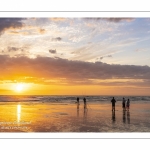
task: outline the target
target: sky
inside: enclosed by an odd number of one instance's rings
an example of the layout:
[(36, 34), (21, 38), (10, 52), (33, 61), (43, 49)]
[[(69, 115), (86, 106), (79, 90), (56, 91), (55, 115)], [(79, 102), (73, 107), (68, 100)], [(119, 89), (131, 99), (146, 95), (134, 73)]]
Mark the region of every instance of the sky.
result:
[(82, 17), (74, 18), (33, 18), (0, 18), (0, 95), (29, 94), (38, 95), (150, 95), (150, 18), (87, 18), (89, 17), (81, 18)]

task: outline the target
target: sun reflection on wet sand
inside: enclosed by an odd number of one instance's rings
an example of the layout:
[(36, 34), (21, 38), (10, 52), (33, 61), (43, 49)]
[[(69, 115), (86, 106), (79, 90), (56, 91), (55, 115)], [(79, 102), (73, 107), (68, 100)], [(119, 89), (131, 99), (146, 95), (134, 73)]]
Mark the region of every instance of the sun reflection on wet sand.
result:
[[(0, 127), (7, 127), (7, 129), (0, 129), (1, 132), (21, 132), (19, 131), (26, 132), (150, 132), (150, 126), (149, 128), (150, 118), (150, 111), (149, 113), (150, 104), (132, 104), (132, 109), (128, 112), (122, 112), (121, 102), (116, 105), (116, 111), (114, 112), (111, 111), (111, 104), (107, 103), (89, 103), (87, 109), (84, 109), (84, 105), (82, 102), (80, 105), (69, 103), (23, 103), (0, 103), (0, 123)], [(15, 128), (8, 129), (10, 126)], [(130, 115), (132, 117), (132, 121), (131, 119)], [(141, 122), (141, 124), (138, 123)], [(139, 108), (140, 105), (140, 110)]]
[(21, 105), (19, 103), (17, 106), (17, 122), (19, 123), (20, 122), (21, 114)]

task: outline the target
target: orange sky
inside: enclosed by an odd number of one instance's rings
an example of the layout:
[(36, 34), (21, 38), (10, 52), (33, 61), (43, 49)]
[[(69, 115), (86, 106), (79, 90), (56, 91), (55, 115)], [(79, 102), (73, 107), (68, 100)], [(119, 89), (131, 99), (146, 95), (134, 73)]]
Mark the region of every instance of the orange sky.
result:
[[(25, 83), (9, 83), (2, 85), (2, 84), (0, 85), (3, 89), (4, 90), (0, 90), (0, 95), (86, 95), (84, 96), (89, 95), (149, 95), (149, 89), (146, 90), (145, 88), (134, 87), (112, 86), (107, 86), (89, 85), (65, 85), (50, 85)], [(23, 88), (20, 90), (17, 89), (17, 85), (19, 84), (23, 84)]]
[(18, 94), (27, 95), (33, 94), (34, 95), (150, 95), (149, 78), (148, 80), (150, 69), (148, 66), (119, 65), (111, 65), (100, 62), (94, 62), (72, 61), (65, 59), (58, 58), (40, 57), (35, 58), (19, 57), (0, 56), (0, 68), (1, 72), (0, 81), (0, 95), (14, 95)]
[(149, 49), (150, 45), (149, 41), (150, 37), (149, 30), (149, 18), (0, 18), (0, 36), (1, 40), (0, 55), (0, 95), (5, 95), (20, 94), (24, 95), (28, 94), (43, 95), (150, 95), (150, 58)]

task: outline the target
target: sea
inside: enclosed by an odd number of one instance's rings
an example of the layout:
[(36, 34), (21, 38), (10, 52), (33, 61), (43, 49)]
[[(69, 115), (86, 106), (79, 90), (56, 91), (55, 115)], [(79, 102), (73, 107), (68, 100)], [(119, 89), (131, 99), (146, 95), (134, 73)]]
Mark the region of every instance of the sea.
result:
[[(82, 101), (83, 101), (84, 96), (86, 98), (87, 102), (92, 102), (96, 103), (101, 102), (110, 102), (113, 97), (113, 96), (85, 96), (69, 95), (65, 95), (61, 96), (56, 95), (50, 96), (52, 95), (1, 95), (0, 98), (0, 102), (37, 102), (42, 103), (46, 102), (53, 103), (53, 102), (58, 103), (63, 103), (67, 102), (68, 103), (72, 103), (76, 102), (77, 97), (79, 97), (79, 100)], [(130, 99), (130, 101), (137, 102), (150, 102), (150, 96), (114, 96), (114, 97), (116, 100), (117, 101), (122, 101), (123, 97), (127, 100), (128, 99)]]

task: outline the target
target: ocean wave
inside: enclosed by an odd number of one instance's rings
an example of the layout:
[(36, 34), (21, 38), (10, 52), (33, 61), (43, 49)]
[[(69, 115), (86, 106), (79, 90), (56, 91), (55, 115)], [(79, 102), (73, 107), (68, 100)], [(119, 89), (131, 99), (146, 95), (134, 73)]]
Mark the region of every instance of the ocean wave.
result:
[[(35, 96), (31, 95), (27, 96), (18, 95), (20, 96), (13, 95), (15, 96), (0, 96), (0, 102), (53, 102), (58, 103), (56, 102), (60, 103), (67, 102), (73, 103), (71, 102), (76, 102), (77, 96)], [(110, 96), (85, 96), (85, 97), (87, 101), (96, 102), (100, 102), (111, 101), (112, 97)], [(129, 97), (130, 101), (150, 101), (150, 96), (124, 96), (124, 97), (127, 100)], [(116, 101), (122, 101), (123, 97), (123, 96), (117, 96), (115, 97)], [(79, 96), (79, 100), (82, 101), (83, 101), (84, 96), (83, 98), (83, 96)]]

